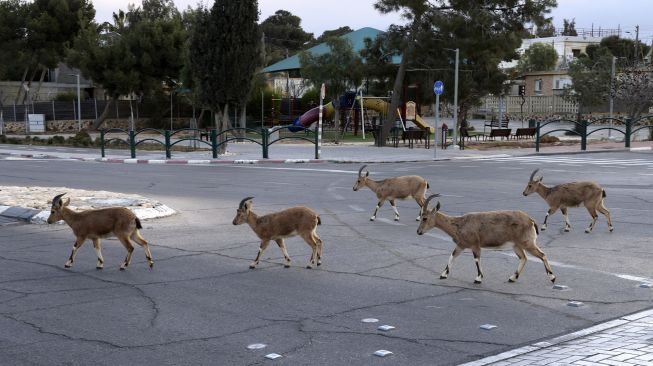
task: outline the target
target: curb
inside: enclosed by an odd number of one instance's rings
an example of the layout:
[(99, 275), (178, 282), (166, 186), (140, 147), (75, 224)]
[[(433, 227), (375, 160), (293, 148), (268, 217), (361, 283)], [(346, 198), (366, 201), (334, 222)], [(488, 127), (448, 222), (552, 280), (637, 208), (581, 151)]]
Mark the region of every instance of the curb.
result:
[(653, 309), (649, 309), (632, 314), (623, 316), (613, 320), (605, 322), (574, 332), (556, 337), (552, 339), (538, 342), (525, 346), (467, 363), (461, 364), (458, 366), (484, 366), (503, 361), (535, 351), (558, 345), (562, 343), (577, 339), (635, 321), (649, 316), (653, 316)]
[[(16, 219), (29, 222), (31, 224), (46, 224), (47, 219), (50, 214), (50, 210), (39, 210), (16, 206), (0, 206), (0, 216)], [(150, 208), (134, 207), (127, 207), (141, 220), (171, 216), (177, 212), (164, 204), (160, 204)], [(63, 223), (63, 220), (58, 223)]]

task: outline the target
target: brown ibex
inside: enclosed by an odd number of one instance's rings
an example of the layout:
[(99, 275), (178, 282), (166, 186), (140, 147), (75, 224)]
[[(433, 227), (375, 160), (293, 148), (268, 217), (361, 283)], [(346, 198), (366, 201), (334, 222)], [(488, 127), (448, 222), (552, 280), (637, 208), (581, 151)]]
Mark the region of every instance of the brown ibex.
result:
[(585, 206), (592, 218), (590, 225), (585, 231), (587, 234), (591, 232), (598, 218), (597, 211), (601, 212), (607, 219), (610, 233), (614, 230), (609, 210), (604, 205), (604, 199), (607, 195), (600, 185), (594, 182), (586, 181), (565, 183), (552, 187), (548, 187), (542, 184), (543, 176), (535, 177), (539, 169), (535, 169), (532, 173), (525, 189), (522, 195), (527, 196), (535, 192), (545, 200), (549, 207), (541, 228), (542, 231), (546, 230), (548, 217), (560, 208), (565, 221), (565, 226), (564, 231), (568, 233), (571, 229), (567, 213), (568, 207), (577, 207), (581, 205)]
[(300, 235), (312, 249), (312, 254), (309, 262), (306, 267), (310, 269), (314, 266), (321, 264), (322, 250), (323, 244), (316, 232), (317, 225), (321, 224), (320, 218), (314, 211), (309, 208), (301, 206), (288, 208), (277, 212), (259, 216), (251, 210), (253, 197), (246, 197), (240, 203), (235, 217), (233, 220), (233, 225), (239, 225), (246, 222), (261, 240), (260, 248), (256, 257), (249, 267), (253, 269), (259, 264), (261, 256), (271, 240), (275, 240), (282, 252), (284, 257), (284, 267), (289, 268), (291, 260), (285, 247), (284, 238)]
[(433, 227), (437, 227), (451, 237), (456, 245), (455, 249), (449, 258), (447, 266), (440, 276), (441, 279), (446, 279), (450, 272), (455, 258), (468, 248), (472, 250), (477, 270), (477, 276), (474, 282), (481, 283), (483, 276), (480, 264), (481, 248), (498, 249), (508, 246), (512, 247), (519, 259), (519, 265), (514, 274), (509, 278), (509, 282), (515, 282), (519, 277), (527, 261), (526, 252), (540, 258), (544, 264), (546, 272), (550, 281), (554, 282), (556, 278), (551, 269), (545, 254), (536, 244), (538, 229), (534, 220), (522, 211), (496, 211), (468, 213), (461, 216), (449, 216), (440, 212), (440, 201), (432, 211), (428, 209), (430, 200), (439, 195), (430, 195), (422, 208), (422, 220), (417, 230), (417, 235), (422, 235)]
[(130, 264), (134, 248), (132, 240), (143, 247), (150, 269), (154, 264), (151, 253), (147, 242), (141, 235), (139, 231), (142, 227), (140, 221), (132, 211), (123, 207), (116, 207), (88, 210), (77, 212), (67, 207), (71, 201), (69, 197), (64, 203), (61, 197), (66, 193), (53, 197), (51, 211), (47, 221), (48, 225), (62, 220), (73, 230), (76, 240), (69, 258), (64, 266), (69, 269), (73, 264), (77, 251), (87, 239), (91, 239), (98, 259), (96, 269), (103, 269), (104, 261), (101, 251), (101, 244), (100, 239), (112, 236), (117, 237), (127, 251), (127, 255), (119, 269), (125, 270)]
[(389, 178), (379, 181), (375, 181), (369, 178), (369, 170), (362, 176), (362, 171), (368, 165), (363, 165), (359, 170), (357, 179), (353, 188), (354, 192), (366, 186), (377, 195), (378, 201), (373, 214), (369, 221), (374, 221), (378, 211), (385, 201), (389, 201), (395, 213), (395, 221), (399, 220), (399, 214), (395, 204), (395, 199), (405, 199), (413, 197), (419, 206), (420, 210), (416, 220), (420, 220), (421, 209), (425, 199), (425, 193), (429, 185), (425, 179), (419, 176), (402, 176)]

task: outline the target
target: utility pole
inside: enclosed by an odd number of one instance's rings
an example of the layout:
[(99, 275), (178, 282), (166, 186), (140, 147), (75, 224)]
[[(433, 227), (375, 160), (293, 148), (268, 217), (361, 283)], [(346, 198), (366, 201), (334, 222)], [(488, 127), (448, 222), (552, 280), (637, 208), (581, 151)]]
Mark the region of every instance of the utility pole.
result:
[(636, 28), (635, 47), (635, 54), (634, 61), (637, 65), (638, 61), (638, 53), (639, 33), (639, 25), (637, 25)]
[(612, 139), (611, 130), (612, 132), (613, 120), (613, 107), (614, 89), (615, 67), (616, 57), (614, 56), (612, 57), (611, 70), (611, 74), (609, 96), (610, 94), (609, 103), (609, 114), (610, 122), (609, 120), (610, 125), (608, 131), (608, 140)]

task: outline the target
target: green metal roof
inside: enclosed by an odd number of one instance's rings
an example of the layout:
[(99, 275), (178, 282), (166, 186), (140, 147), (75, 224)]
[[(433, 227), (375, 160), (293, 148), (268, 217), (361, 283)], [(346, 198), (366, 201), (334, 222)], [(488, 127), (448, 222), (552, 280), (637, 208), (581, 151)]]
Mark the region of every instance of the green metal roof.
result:
[[(364, 41), (366, 38), (375, 39), (379, 34), (383, 34), (385, 32), (374, 28), (366, 27), (346, 34), (340, 37), (350, 40), (354, 51), (357, 55), (365, 46)], [(298, 54), (295, 55), (268, 66), (261, 71), (261, 73), (268, 73), (293, 70), (301, 69)], [(330, 49), (326, 43), (322, 43), (310, 48), (305, 51), (317, 56), (328, 53)], [(401, 60), (401, 56), (393, 56), (392, 61), (395, 64), (399, 64)]]

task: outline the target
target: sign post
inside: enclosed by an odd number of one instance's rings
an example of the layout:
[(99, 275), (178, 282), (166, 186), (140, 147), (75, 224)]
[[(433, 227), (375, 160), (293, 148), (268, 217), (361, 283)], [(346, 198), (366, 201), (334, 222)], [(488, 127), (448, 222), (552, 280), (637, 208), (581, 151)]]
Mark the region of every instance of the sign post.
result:
[(319, 112), (318, 126), (317, 147), (317, 154), (316, 158), (319, 159), (321, 156), (321, 146), (322, 136), (323, 114), (323, 100), (325, 97), (325, 85), (326, 84), (322, 83), (320, 91)]
[(436, 158), (437, 146), (437, 134), (439, 122), (439, 98), (441, 94), (442, 94), (444, 90), (444, 86), (442, 81), (439, 80), (434, 83), (433, 89), (436, 96), (435, 115), (434, 138), (433, 151), (434, 149), (434, 159)]

